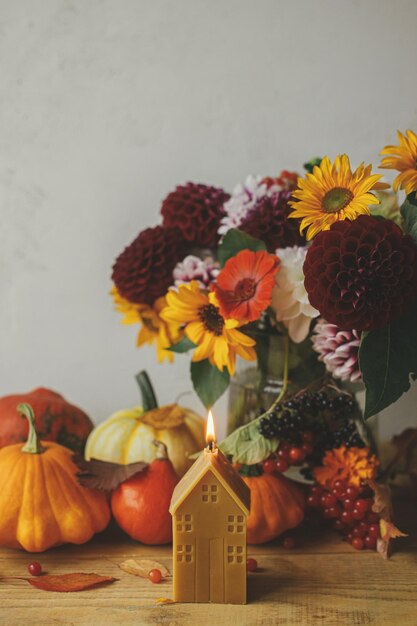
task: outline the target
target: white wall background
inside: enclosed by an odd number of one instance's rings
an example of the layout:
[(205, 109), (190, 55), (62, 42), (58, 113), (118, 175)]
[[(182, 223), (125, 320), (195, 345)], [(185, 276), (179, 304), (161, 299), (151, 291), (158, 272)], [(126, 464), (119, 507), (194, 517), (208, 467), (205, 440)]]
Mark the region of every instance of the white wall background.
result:
[[(417, 128), (417, 0), (147, 0), (0, 0), (0, 395), (44, 385), (60, 390), (99, 421), (117, 408), (137, 403), (133, 373), (146, 366), (164, 403), (190, 388), (185, 357), (178, 357), (175, 366), (158, 366), (153, 349), (135, 350), (135, 328), (121, 326), (108, 296), (112, 260), (139, 230), (157, 223), (160, 201), (177, 183), (190, 180), (222, 185), (229, 189), (248, 173), (274, 174), (283, 168), (296, 169), (310, 156), (348, 152), (355, 166), (361, 160), (378, 162), (378, 150), (395, 139), (395, 129)], [(393, 431), (417, 420), (416, 389), (387, 414), (384, 423)], [(197, 408), (198, 399), (188, 399)]]

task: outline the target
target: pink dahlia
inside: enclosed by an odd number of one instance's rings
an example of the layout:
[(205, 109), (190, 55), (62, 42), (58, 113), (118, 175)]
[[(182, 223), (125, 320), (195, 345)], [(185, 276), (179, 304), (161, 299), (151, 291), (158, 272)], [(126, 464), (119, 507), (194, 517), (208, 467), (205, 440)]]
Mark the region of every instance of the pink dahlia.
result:
[(219, 234), (224, 235), (230, 228), (238, 228), (254, 237), (262, 240), (266, 245), (269, 252), (274, 252), (276, 248), (297, 245), (305, 245), (305, 239), (299, 232), (298, 225), (294, 226), (293, 220), (288, 219), (291, 209), (288, 203), (291, 198), (291, 184), (285, 176), (273, 179), (249, 176), (244, 183), (237, 186), (229, 200), (225, 203), (224, 207), (226, 214), (222, 219)]
[(316, 325), (313, 333), (312, 340), (313, 348), (319, 355), (319, 360), (325, 364), (327, 370), (335, 377), (344, 381), (358, 382), (362, 379), (358, 361), (358, 355), (360, 343), (361, 333), (355, 330), (341, 330), (335, 325), (327, 322), (321, 318)]
[(219, 264), (214, 261), (212, 257), (207, 257), (203, 259), (193, 255), (189, 255), (176, 265), (173, 272), (174, 284), (177, 287), (182, 284), (187, 284), (194, 280), (198, 282), (201, 288), (209, 288), (210, 284), (215, 280), (220, 271)]

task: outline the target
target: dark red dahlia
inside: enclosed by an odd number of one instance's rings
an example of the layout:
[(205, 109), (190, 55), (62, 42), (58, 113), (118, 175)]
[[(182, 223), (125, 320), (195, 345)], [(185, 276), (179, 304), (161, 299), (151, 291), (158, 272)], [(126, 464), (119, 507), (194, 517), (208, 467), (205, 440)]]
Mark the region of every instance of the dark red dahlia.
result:
[(288, 219), (288, 215), (293, 210), (287, 205), (292, 193), (288, 190), (283, 190), (275, 193), (270, 196), (266, 195), (260, 198), (253, 208), (249, 211), (239, 226), (240, 229), (256, 238), (261, 239), (266, 245), (269, 252), (274, 252), (278, 248), (282, 248), (297, 245), (305, 245), (306, 241), (299, 231), (299, 224), (294, 219)]
[(225, 215), (223, 204), (231, 197), (223, 189), (190, 182), (178, 187), (165, 198), (162, 204), (161, 211), (164, 226), (180, 228), (184, 238), (195, 246), (202, 247), (213, 247), (217, 245), (219, 239), (218, 230), (221, 218)]
[(305, 285), (311, 303), (328, 322), (335, 324), (342, 329), (371, 330), (389, 323), (402, 315), (417, 296), (417, 250), (411, 238), (403, 234), (401, 230), (393, 221), (362, 215), (352, 222), (346, 220), (334, 223), (330, 229), (317, 235), (308, 251), (304, 265)]
[(113, 267), (112, 279), (121, 296), (133, 303), (152, 305), (157, 298), (165, 294), (168, 288), (173, 282), (173, 270), (175, 266), (187, 253), (187, 245), (178, 229), (157, 226), (142, 231), (130, 245), (117, 258)]

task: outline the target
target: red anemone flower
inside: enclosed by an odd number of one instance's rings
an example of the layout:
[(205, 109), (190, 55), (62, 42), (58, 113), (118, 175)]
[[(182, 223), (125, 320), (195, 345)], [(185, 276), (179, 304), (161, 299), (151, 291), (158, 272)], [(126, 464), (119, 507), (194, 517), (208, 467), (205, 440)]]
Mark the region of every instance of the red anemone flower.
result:
[(270, 305), (272, 291), (275, 283), (274, 279), (279, 263), (278, 257), (265, 251), (254, 252), (249, 250), (244, 250), (228, 260), (217, 278), (217, 283), (212, 284), (212, 289), (215, 293), (219, 304), (220, 312), (224, 317), (233, 318), (240, 321), (244, 320), (249, 322), (258, 319), (263, 311)]

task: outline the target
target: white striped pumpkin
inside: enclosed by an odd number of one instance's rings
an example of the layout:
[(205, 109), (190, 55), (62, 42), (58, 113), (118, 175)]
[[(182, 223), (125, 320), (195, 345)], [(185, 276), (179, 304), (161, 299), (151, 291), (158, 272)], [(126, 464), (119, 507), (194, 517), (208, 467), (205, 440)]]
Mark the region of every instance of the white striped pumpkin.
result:
[(87, 460), (93, 458), (105, 461), (124, 464), (140, 461), (150, 462), (155, 459), (156, 450), (152, 442), (156, 439), (167, 445), (168, 455), (177, 473), (180, 477), (188, 470), (192, 463), (188, 456), (204, 448), (204, 420), (191, 410), (173, 404), (150, 410), (146, 412), (140, 407), (118, 411), (96, 427), (90, 434), (86, 443), (85, 456)]

